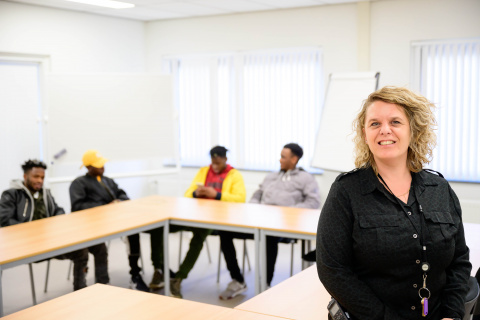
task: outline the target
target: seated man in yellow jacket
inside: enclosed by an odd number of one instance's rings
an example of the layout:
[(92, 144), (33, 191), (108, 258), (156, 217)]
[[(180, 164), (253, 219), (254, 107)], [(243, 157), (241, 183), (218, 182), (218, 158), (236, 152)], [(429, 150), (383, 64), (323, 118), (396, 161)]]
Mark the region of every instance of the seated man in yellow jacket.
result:
[[(185, 197), (196, 198), (200, 198), (233, 202), (245, 202), (246, 198), (246, 191), (243, 178), (239, 171), (227, 164), (227, 149), (221, 146), (216, 146), (210, 150), (211, 160), (211, 165), (201, 168), (192, 182), (189, 188), (185, 193)], [(170, 232), (177, 232), (183, 230), (194, 232), (191, 240), (188, 252), (177, 273), (171, 274), (170, 289), (172, 295), (176, 297), (182, 298), (181, 289), (181, 281), (186, 278), (193, 267), (203, 247), (203, 243), (212, 230), (207, 229), (170, 225)], [(150, 284), (150, 289), (160, 289), (164, 287), (163, 248), (163, 227), (150, 231), (152, 246), (152, 260), (155, 270), (153, 278)]]

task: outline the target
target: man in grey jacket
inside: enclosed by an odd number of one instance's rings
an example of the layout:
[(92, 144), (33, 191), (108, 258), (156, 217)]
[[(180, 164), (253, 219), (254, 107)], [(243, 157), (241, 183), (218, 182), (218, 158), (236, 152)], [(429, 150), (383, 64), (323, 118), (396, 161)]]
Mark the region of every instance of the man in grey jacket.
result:
[[(52, 196), (50, 190), (43, 188), (44, 177), (45, 177), (46, 164), (37, 160), (28, 160), (22, 166), (24, 173), (24, 180), (15, 180), (11, 182), (11, 188), (3, 192), (0, 201), (0, 225), (4, 227), (64, 214), (63, 208), (59, 207)], [(88, 249), (83, 249), (54, 257), (57, 259), (68, 259), (73, 260), (74, 266), (74, 291), (86, 287), (86, 273), (88, 258)]]
[[(289, 143), (282, 148), (280, 161), (281, 169), (279, 172), (272, 172), (265, 178), (260, 187), (252, 196), (250, 203), (257, 203), (261, 204), (316, 209), (320, 207), (320, 201), (318, 185), (313, 175), (296, 166), (303, 155), (303, 150), (297, 143)], [(227, 287), (227, 289), (220, 294), (220, 299), (230, 299), (241, 293), (245, 292), (247, 288), (237, 262), (235, 248), (233, 244), (233, 238), (245, 239), (252, 238), (252, 235), (232, 232), (220, 231), (221, 246), (232, 280)], [(273, 277), (275, 264), (278, 251), (278, 243), (281, 238), (275, 237), (267, 237), (267, 283), (269, 287)]]

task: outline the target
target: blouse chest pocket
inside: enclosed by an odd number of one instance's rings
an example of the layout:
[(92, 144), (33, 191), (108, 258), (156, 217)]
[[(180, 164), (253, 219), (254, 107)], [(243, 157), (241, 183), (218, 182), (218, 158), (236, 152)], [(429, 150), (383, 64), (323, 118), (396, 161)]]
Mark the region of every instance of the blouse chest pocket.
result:
[(455, 246), (455, 240), (454, 238), (458, 230), (449, 212), (429, 211), (425, 211), (424, 214), (427, 226), (430, 234), (430, 238), (434, 246), (438, 246), (447, 249)]
[(359, 239), (363, 250), (368, 251), (374, 250), (373, 254), (385, 256), (390, 255), (398, 250), (399, 237), (401, 237), (400, 230), (400, 224), (398, 215), (394, 214), (390, 215), (375, 215), (359, 216), (359, 222), (360, 230)]

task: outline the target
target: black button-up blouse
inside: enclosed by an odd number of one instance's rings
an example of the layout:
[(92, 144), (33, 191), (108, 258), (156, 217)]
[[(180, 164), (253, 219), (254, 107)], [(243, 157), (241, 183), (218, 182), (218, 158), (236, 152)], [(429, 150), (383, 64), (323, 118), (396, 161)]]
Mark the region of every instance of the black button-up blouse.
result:
[[(390, 194), (380, 182), (372, 169), (367, 168), (340, 175), (333, 184), (322, 210), (317, 231), (317, 266), (320, 279), (330, 293), (357, 320), (398, 320), (462, 318), (464, 311), (464, 298), (468, 290), (467, 282), (471, 271), (468, 248), (465, 242), (460, 205), (458, 199), (446, 180), (434, 174), (423, 171), (412, 174), (412, 186), (407, 204), (403, 203)], [(427, 274), (426, 286), (431, 292), (428, 317), (422, 317), (422, 307), (418, 289), (423, 287), (422, 254), (422, 239), (426, 246), (426, 258), (430, 268)], [(419, 203), (422, 207), (426, 230), (421, 225), (422, 214), (419, 209)]]

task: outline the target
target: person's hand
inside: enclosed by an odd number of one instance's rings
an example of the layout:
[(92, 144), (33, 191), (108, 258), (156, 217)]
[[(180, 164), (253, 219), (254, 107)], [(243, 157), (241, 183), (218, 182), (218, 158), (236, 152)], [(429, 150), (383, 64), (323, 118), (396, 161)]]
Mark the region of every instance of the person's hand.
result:
[(203, 186), (198, 186), (196, 190), (195, 191), (196, 196), (199, 197), (206, 196), (205, 191), (206, 188)]
[(208, 198), (213, 199), (217, 196), (217, 191), (212, 187), (203, 187), (204, 191), (204, 195)]

